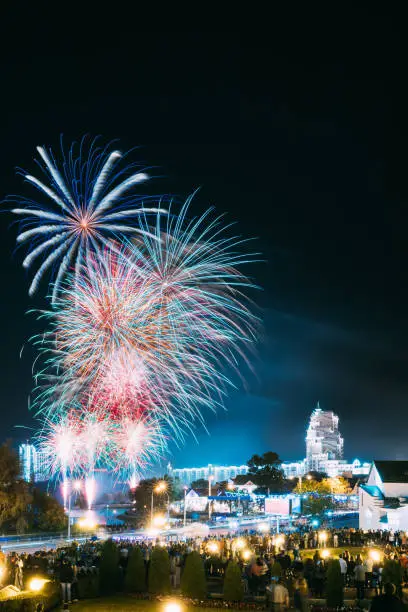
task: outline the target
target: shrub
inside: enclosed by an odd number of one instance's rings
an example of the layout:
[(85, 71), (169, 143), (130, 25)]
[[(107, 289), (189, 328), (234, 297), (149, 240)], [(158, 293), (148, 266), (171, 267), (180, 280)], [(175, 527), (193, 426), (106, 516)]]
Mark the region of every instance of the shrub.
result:
[(207, 592), (207, 588), (204, 568), (202, 560), (198, 552), (194, 551), (187, 556), (185, 566), (181, 580), (181, 591), (184, 596), (196, 599), (204, 599)]
[(343, 605), (343, 577), (342, 579), (340, 564), (338, 560), (332, 560), (329, 564), (327, 572), (327, 576), (326, 597), (328, 607), (339, 607)]
[(402, 583), (403, 575), (403, 569), (401, 565), (397, 561), (391, 560), (387, 560), (384, 564), (382, 575), (382, 584), (389, 583), (394, 584), (397, 588), (399, 590)]
[(117, 547), (111, 538), (103, 543), (99, 572), (99, 590), (102, 595), (115, 593), (118, 588), (119, 580), (119, 553)]
[(155, 547), (152, 552), (149, 568), (148, 577), (148, 589), (150, 593), (157, 594), (166, 594), (170, 592), (170, 563), (168, 554), (166, 549), (162, 547)]
[(94, 598), (98, 597), (99, 591), (99, 579), (97, 575), (93, 574), (86, 574), (78, 576), (78, 584), (79, 598), (82, 599), (90, 598)]
[(243, 601), (244, 591), (242, 580), (241, 570), (238, 564), (231, 560), (228, 564), (225, 576), (224, 583), (224, 589), (223, 594), (225, 599), (229, 601)]
[(127, 567), (125, 578), (125, 590), (129, 592), (146, 592), (146, 571), (142, 551), (138, 545), (130, 551)]

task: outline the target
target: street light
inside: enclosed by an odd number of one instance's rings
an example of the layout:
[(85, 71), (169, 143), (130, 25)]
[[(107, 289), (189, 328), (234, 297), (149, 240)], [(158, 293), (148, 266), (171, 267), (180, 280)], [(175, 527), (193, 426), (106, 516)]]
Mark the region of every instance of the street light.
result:
[(154, 493), (160, 493), (166, 491), (167, 487), (167, 483), (164, 481), (160, 481), (156, 486), (152, 488), (151, 503), (151, 524), (153, 524), (154, 500)]
[(28, 585), (30, 590), (34, 592), (38, 592), (42, 590), (44, 586), (50, 580), (42, 578), (35, 577), (37, 578), (32, 578)]

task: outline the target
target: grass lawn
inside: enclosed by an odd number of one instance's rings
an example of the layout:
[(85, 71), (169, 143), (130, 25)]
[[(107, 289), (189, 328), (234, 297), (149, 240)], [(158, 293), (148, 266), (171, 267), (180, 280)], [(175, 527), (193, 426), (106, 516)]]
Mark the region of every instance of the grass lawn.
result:
[(381, 547), (376, 546), (368, 547), (350, 547), (345, 546), (336, 548), (329, 547), (308, 549), (304, 549), (300, 551), (303, 559), (308, 558), (312, 558), (316, 550), (321, 551), (325, 549), (330, 551), (331, 556), (337, 557), (341, 554), (347, 550), (354, 558), (358, 553), (363, 557), (367, 555), (367, 551), (372, 549), (381, 550)]
[[(91, 600), (87, 600), (72, 605), (73, 612), (126, 612), (130, 611), (151, 612), (163, 612), (165, 606), (165, 602), (139, 600), (122, 595), (109, 598), (103, 598)], [(187, 606), (181, 603), (183, 612), (195, 610), (197, 612), (214, 612), (214, 608), (201, 608), (193, 606)]]

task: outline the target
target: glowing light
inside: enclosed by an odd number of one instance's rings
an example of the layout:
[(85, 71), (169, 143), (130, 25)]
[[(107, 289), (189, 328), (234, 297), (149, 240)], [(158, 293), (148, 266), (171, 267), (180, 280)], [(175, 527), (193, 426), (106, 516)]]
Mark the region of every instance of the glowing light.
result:
[(207, 543), (207, 551), (212, 554), (218, 554), (220, 550), (220, 544), (216, 541), (212, 541)]
[(245, 560), (249, 560), (252, 556), (252, 554), (250, 550), (243, 550), (242, 553), (242, 558)]
[(174, 601), (167, 601), (169, 602), (165, 602), (163, 608), (163, 612), (182, 612), (183, 608), (178, 602)]
[(285, 541), (285, 539), (284, 535), (280, 534), (282, 535), (278, 535), (273, 539), (273, 543), (277, 546), (279, 547), (283, 545)]
[(377, 562), (381, 561), (382, 556), (380, 551), (373, 549), (369, 551), (369, 555), (371, 559), (375, 562)]
[(155, 492), (159, 493), (163, 492), (167, 490), (167, 484), (165, 481), (161, 481), (163, 482), (158, 483), (155, 488)]
[(328, 536), (326, 532), (324, 531), (320, 531), (318, 535), (318, 538), (320, 542), (325, 542), (327, 540)]
[(245, 548), (246, 544), (245, 540), (241, 538), (237, 538), (239, 539), (236, 539), (234, 544), (236, 549), (241, 549)]
[(322, 558), (324, 559), (328, 558), (331, 554), (329, 550), (325, 549), (321, 551), (321, 554), (320, 552)]
[(262, 523), (258, 524), (258, 530), (261, 532), (266, 532), (270, 530), (270, 526), (266, 523)]
[(161, 514), (154, 516), (153, 519), (152, 525), (157, 528), (161, 528), (165, 526), (166, 522), (166, 517), (163, 515), (159, 515)]
[(29, 590), (36, 592), (38, 592), (42, 590), (44, 586), (49, 580), (42, 578), (36, 577), (31, 579), (28, 586), (29, 586)]
[(77, 524), (80, 528), (85, 530), (86, 529), (92, 530), (96, 528), (97, 527), (97, 523), (94, 517), (90, 514), (80, 519)]

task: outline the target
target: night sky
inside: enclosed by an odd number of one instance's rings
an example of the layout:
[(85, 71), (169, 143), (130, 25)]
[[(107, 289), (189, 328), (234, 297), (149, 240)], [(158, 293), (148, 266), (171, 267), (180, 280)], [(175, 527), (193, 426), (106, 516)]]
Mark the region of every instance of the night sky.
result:
[[(35, 193), (14, 174), (16, 165), (35, 172), (33, 157), (36, 144), (59, 146), (60, 133), (68, 143), (87, 133), (119, 140), (122, 150), (139, 145), (139, 159), (158, 168), (155, 192), (186, 194), (201, 186), (193, 208), (197, 213), (214, 204), (245, 236), (254, 237), (265, 261), (250, 269), (263, 290), (254, 296), (261, 308), (265, 329), (255, 364), (257, 376), (246, 375), (247, 387), (231, 395), (226, 413), (206, 416), (210, 437), (202, 429), (197, 431), (198, 446), (192, 439), (180, 450), (172, 446), (175, 465), (245, 462), (252, 453), (275, 449), (285, 459), (303, 458), (306, 421), (316, 403), (339, 414), (347, 458), (407, 458), (408, 390), (407, 197), (407, 48), (403, 34), (387, 15), (355, 15), (351, 24), (333, 19), (324, 29), (312, 17), (276, 24), (267, 37), (241, 32), (154, 31), (148, 28), (117, 44), (101, 34), (93, 44), (46, 24), (39, 29), (10, 20), (9, 36), (1, 56), (2, 122), (0, 153), (1, 195)], [(15, 252), (16, 227), (10, 214), (1, 214), (1, 437), (23, 438), (28, 434), (14, 425), (33, 426), (26, 406), (31, 386), (32, 351), (21, 348), (37, 328), (27, 310), (44, 306), (40, 297), (28, 298), (29, 278), (21, 268), (22, 252)]]

